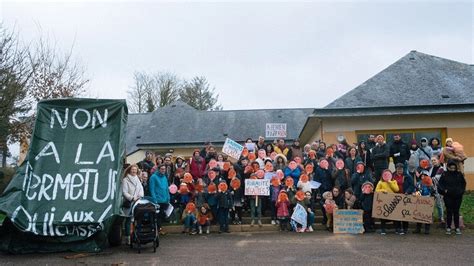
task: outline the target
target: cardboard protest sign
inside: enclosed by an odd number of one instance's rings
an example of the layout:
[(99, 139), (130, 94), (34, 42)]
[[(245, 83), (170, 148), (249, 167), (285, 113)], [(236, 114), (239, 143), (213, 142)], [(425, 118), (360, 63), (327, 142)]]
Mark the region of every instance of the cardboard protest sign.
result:
[(343, 209), (337, 209), (334, 213), (334, 221), (333, 226), (334, 224), (333, 232), (336, 233), (358, 234), (362, 234), (364, 232), (363, 221), (363, 210), (357, 210), (349, 209), (351, 210)]
[[(0, 199), (0, 211), (5, 213), (17, 229), (15, 234), (23, 237), (2, 240), (0, 248), (15, 252), (42, 252), (66, 250), (77, 250), (95, 252), (102, 248), (108, 224), (112, 221), (112, 216), (119, 214), (122, 199), (121, 186), (122, 159), (125, 154), (125, 128), (127, 120), (127, 109), (125, 100), (66, 99), (40, 101), (37, 107), (37, 114), (34, 131), (28, 155)], [(15, 246), (23, 246), (16, 251)]]
[(247, 196), (269, 196), (270, 194), (270, 180), (268, 179), (246, 179), (245, 182), (245, 190), (244, 194)]
[(266, 123), (266, 131), (265, 129), (266, 134), (266, 138), (286, 138), (287, 136), (287, 124), (285, 123)]
[(293, 213), (291, 217), (291, 219), (298, 223), (302, 225), (303, 229), (307, 227), (307, 212), (305, 208), (301, 205), (300, 204), (296, 204)]
[(321, 185), (321, 183), (316, 181), (310, 181), (311, 190), (312, 189), (318, 189)]
[(254, 152), (256, 147), (255, 143), (245, 143), (245, 147), (250, 151), (248, 152)]
[(435, 202), (433, 197), (409, 195), (390, 193), (384, 193), (376, 192), (374, 195), (372, 217), (377, 218), (401, 221), (424, 223), (431, 224), (433, 220), (433, 211)]
[(244, 147), (236, 142), (228, 138), (226, 138), (226, 140), (223, 146), (222, 151), (224, 153), (237, 160), (239, 160), (242, 153)]

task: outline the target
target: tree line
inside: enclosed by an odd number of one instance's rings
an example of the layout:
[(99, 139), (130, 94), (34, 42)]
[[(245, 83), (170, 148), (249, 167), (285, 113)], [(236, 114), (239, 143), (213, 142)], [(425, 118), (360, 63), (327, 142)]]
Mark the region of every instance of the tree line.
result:
[(133, 76), (133, 84), (128, 91), (128, 106), (131, 112), (139, 113), (152, 112), (158, 108), (166, 106), (178, 100), (181, 100), (197, 110), (221, 110), (222, 106), (218, 104), (218, 94), (215, 93), (215, 89), (209, 83), (205, 77), (197, 76), (189, 80), (179, 78), (176, 74), (168, 72), (159, 72), (151, 74), (144, 72), (135, 72)]

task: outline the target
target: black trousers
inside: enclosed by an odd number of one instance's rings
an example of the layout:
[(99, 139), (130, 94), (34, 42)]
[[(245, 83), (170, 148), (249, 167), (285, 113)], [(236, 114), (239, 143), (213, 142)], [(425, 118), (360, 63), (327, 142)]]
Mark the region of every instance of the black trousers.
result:
[(446, 195), (445, 197), (444, 195), (444, 200), (447, 212), (446, 224), (447, 228), (451, 228), (453, 218), (454, 216), (454, 222), (455, 228), (459, 228), (459, 216), (460, 216), (459, 212), (462, 201), (462, 195), (459, 197), (451, 197)]

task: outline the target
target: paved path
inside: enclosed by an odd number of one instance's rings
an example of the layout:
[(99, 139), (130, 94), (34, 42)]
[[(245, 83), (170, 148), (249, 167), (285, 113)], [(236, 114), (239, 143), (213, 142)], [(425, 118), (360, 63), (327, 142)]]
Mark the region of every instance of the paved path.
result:
[(268, 232), (262, 233), (247, 233), (215, 234), (199, 236), (180, 235), (168, 235), (162, 238), (160, 247), (157, 253), (153, 253), (151, 248), (146, 249), (140, 254), (124, 246), (109, 249), (103, 254), (73, 259), (64, 259), (71, 253), (57, 254), (41, 254), (18, 256), (0, 254), (0, 264), (33, 264), (37, 265), (54, 264), (82, 265), (86, 264), (117, 265), (137, 264), (146, 265), (195, 265), (214, 264), (267, 265), (271, 264), (288, 265), (292, 264), (321, 265), (344, 265), (348, 264), (355, 265), (363, 264), (376, 265), (420, 264), (429, 265), (474, 265), (473, 247), (474, 243), (474, 231), (465, 232), (462, 236), (446, 236), (439, 230), (428, 236), (422, 235), (413, 235), (399, 236), (392, 234), (381, 236), (377, 234), (370, 234), (354, 236), (348, 235), (335, 235), (322, 231), (301, 234)]

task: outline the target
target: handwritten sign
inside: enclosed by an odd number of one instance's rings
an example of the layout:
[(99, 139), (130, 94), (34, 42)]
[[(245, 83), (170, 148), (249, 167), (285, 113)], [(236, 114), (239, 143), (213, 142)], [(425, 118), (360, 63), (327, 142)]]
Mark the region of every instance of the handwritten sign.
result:
[(303, 206), (299, 204), (296, 204), (293, 213), (291, 217), (292, 220), (302, 225), (303, 229), (307, 227), (307, 212)]
[(287, 136), (287, 124), (285, 123), (267, 123), (265, 133), (266, 131), (266, 137), (269, 138), (286, 138)]
[(431, 224), (433, 220), (433, 210), (435, 202), (433, 197), (408, 195), (389, 193), (382, 193), (376, 192), (374, 196), (372, 217), (377, 218), (401, 221), (415, 222), (422, 223)]
[(226, 138), (226, 140), (223, 146), (222, 151), (224, 153), (235, 159), (239, 160), (244, 147), (236, 142), (228, 138)]
[(334, 213), (334, 233), (360, 234), (364, 233), (363, 220), (363, 210), (355, 210), (337, 209)]
[(245, 182), (245, 195), (249, 196), (269, 196), (270, 194), (270, 180), (268, 179), (246, 179)]

